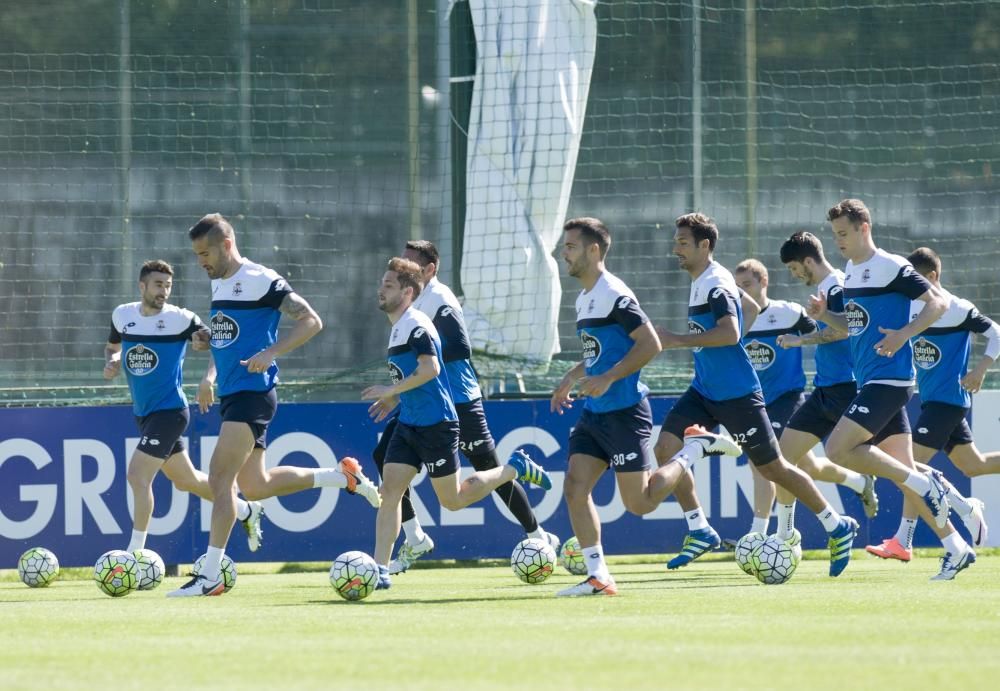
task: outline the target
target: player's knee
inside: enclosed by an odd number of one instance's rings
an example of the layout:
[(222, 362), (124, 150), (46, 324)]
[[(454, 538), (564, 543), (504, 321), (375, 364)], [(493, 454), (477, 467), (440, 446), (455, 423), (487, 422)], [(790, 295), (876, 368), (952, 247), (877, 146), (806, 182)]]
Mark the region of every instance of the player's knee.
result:
[(137, 465), (133, 463), (128, 466), (127, 473), (127, 482), (134, 492), (140, 489), (144, 490), (146, 488), (152, 483), (152, 478), (147, 476), (149, 475), (143, 472), (138, 469)]
[(574, 504), (583, 502), (584, 503), (588, 500), (590, 493), (588, 486), (569, 473), (565, 477), (563, 485), (563, 493), (567, 503)]
[(644, 497), (626, 497), (622, 497), (623, 504), (626, 510), (633, 515), (642, 516), (651, 512), (656, 507)]

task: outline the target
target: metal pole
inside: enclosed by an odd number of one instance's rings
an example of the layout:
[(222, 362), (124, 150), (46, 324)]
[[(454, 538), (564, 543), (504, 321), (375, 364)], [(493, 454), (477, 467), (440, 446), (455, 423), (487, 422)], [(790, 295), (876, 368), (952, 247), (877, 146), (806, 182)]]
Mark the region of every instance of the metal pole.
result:
[(466, 213), (468, 132), (477, 65), (477, 55), (475, 31), (469, 3), (464, 0), (459, 0), (451, 5), (449, 18), (450, 34), (450, 78), (451, 156), (453, 251), (452, 288), (458, 296), (462, 294), (461, 277), (461, 267), (464, 244), (464, 229)]
[(420, 87), (419, 82), (418, 25), (418, 0), (407, 0), (407, 110), (408, 156), (409, 160), (408, 177), (409, 235), (411, 239), (420, 239), (422, 234), (420, 221), (421, 215), (420, 189), (419, 106)]
[(755, 220), (755, 210), (757, 201), (758, 181), (757, 141), (757, 93), (756, 89), (757, 71), (756, 20), (755, 0), (746, 0), (745, 25), (745, 59), (746, 103), (746, 215), (745, 219), (747, 236), (748, 256), (752, 257), (756, 255), (757, 247), (757, 232)]
[(120, 271), (122, 295), (130, 295), (134, 292), (133, 279), (137, 277), (133, 264), (133, 244), (131, 235), (130, 180), (132, 140), (132, 83), (130, 65), (130, 0), (119, 0), (119, 18), (120, 32), (119, 65), (119, 170), (121, 191), (120, 208)]
[(240, 4), (240, 22), (239, 43), (240, 47), (239, 64), (240, 71), (239, 86), (239, 131), (240, 161), (240, 181), (243, 211), (248, 221), (251, 217), (251, 207), (253, 199), (252, 184), (252, 132), (251, 128), (252, 110), (252, 100), (250, 28), (251, 22), (249, 0), (242, 0)]
[[(437, 174), (441, 220), (437, 247), (441, 255), (441, 261), (445, 272), (455, 272), (456, 263), (453, 253), (453, 238), (456, 231), (453, 223), (452, 208), (452, 181), (450, 147), (451, 138), (450, 103), (450, 49), (449, 0), (436, 0), (436, 64), (435, 85), (436, 91), (434, 104), (436, 139)], [(442, 278), (449, 274), (442, 272)]]
[(702, 140), (703, 134), (702, 121), (703, 113), (701, 85), (702, 79), (702, 56), (701, 15), (701, 0), (692, 0), (692, 31), (693, 37), (692, 46), (692, 190), (693, 210), (702, 210), (703, 161)]

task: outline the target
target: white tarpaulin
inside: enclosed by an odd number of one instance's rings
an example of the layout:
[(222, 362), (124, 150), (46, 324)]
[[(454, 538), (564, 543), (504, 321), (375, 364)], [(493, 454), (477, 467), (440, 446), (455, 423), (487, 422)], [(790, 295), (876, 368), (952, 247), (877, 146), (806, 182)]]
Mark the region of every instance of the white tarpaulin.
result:
[(477, 44), (477, 66), (468, 136), (467, 201), (461, 274), (465, 314), (473, 346), (494, 353), (547, 360), (559, 350), (557, 317), (561, 296), (558, 267), (552, 255), (561, 238), (580, 143), (596, 45), (595, 3), (582, 0), (470, 0)]

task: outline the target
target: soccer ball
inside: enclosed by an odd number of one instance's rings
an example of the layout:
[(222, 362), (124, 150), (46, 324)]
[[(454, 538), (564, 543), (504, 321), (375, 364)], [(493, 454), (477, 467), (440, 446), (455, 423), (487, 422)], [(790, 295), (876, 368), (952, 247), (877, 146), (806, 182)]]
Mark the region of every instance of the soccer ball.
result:
[(767, 539), (767, 536), (759, 532), (752, 532), (742, 537), (737, 543), (735, 550), (735, 560), (737, 564), (743, 572), (749, 575), (756, 576), (755, 568), (752, 563), (751, 557), (754, 550)]
[(559, 556), (559, 562), (570, 574), (577, 575), (583, 575), (587, 574), (587, 568), (584, 556), (578, 539), (574, 535), (562, 545)]
[(94, 577), (96, 583), (100, 590), (111, 597), (121, 597), (137, 589), (140, 576), (140, 570), (139, 565), (134, 556), (127, 551), (119, 550), (112, 550), (101, 555), (95, 564)]
[(792, 549), (793, 556), (796, 566), (801, 561), (802, 557), (801, 534), (797, 529), (793, 529), (792, 537), (787, 540), (786, 541)]
[(330, 583), (338, 594), (344, 599), (350, 601), (357, 601), (367, 598), (376, 588), (379, 577), (378, 565), (373, 558), (361, 551), (348, 551), (338, 556), (331, 567), (329, 575)]
[(133, 555), (138, 563), (139, 567), (139, 579), (138, 590), (152, 590), (159, 586), (162, 582), (165, 570), (165, 566), (161, 557), (155, 552), (149, 549), (134, 550)]
[(59, 574), (59, 564), (57, 558), (50, 550), (40, 547), (36, 547), (28, 550), (21, 555), (18, 562), (18, 571), (21, 581), (32, 588), (48, 586)]
[[(224, 584), (224, 593), (229, 592), (235, 585), (237, 578), (237, 571), (235, 563), (224, 553), (221, 563), (221, 572)], [(205, 562), (207, 558), (207, 554), (202, 554), (195, 562), (192, 569), (192, 575), (196, 576), (200, 574)]]
[(765, 584), (781, 584), (788, 581), (796, 569), (797, 563), (794, 558), (792, 547), (786, 542), (775, 537), (771, 536), (755, 548), (750, 559), (759, 581)]
[(555, 550), (545, 541), (534, 538), (528, 538), (518, 543), (513, 550), (510, 561), (512, 570), (521, 581), (530, 584), (538, 584), (544, 582), (553, 572), (557, 559)]

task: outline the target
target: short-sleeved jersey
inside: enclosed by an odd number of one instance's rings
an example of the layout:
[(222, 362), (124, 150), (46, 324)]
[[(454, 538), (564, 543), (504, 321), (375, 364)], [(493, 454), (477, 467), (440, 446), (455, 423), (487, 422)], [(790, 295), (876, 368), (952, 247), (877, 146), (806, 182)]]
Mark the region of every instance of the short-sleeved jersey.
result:
[[(846, 338), (838, 341), (816, 345), (815, 360), (816, 373), (814, 377), (814, 386), (819, 387), (827, 387), (854, 381), (853, 362), (850, 339)], [(827, 310), (834, 314), (844, 314), (844, 299), (843, 295), (844, 273), (835, 269), (816, 286), (826, 295)], [(829, 328), (825, 323), (819, 322), (818, 327), (821, 331)]]
[[(732, 345), (717, 347), (698, 347), (693, 349), (695, 369), (695, 376), (692, 385), (702, 396), (714, 401), (722, 401), (745, 396), (760, 390), (759, 379), (741, 342)], [(688, 333), (702, 333), (715, 327), (718, 321), (727, 315), (736, 316), (739, 330), (742, 334), (743, 316), (738, 289), (731, 273), (720, 264), (714, 261), (693, 281), (689, 295), (688, 322)]]
[(109, 342), (122, 344), (121, 362), (132, 396), (134, 414), (141, 417), (156, 411), (186, 408), (188, 404), (182, 389), (183, 367), (187, 343), (195, 332), (204, 327), (198, 316), (187, 310), (166, 303), (158, 314), (145, 317), (141, 312), (141, 302), (121, 304), (113, 311)]
[(443, 421), (457, 421), (457, 415), (451, 395), (447, 372), (444, 366), (440, 339), (431, 319), (411, 305), (391, 329), (387, 355), (389, 372), (392, 383), (396, 384), (414, 372), (418, 366), (418, 357), (422, 355), (433, 355), (438, 359), (440, 370), (438, 376), (416, 388), (401, 394), (399, 420), (404, 424), (420, 427), (434, 425)]
[[(576, 300), (576, 321), (577, 333), (582, 342), (583, 358), (587, 376), (602, 375), (619, 363), (631, 349), (635, 342), (630, 335), (635, 329), (648, 321), (630, 288), (621, 280), (605, 270), (590, 291), (581, 291)], [(640, 379), (640, 370), (614, 382), (602, 396), (585, 399), (584, 409), (596, 413), (603, 413), (626, 408), (637, 404), (647, 396), (649, 389)]]
[(805, 389), (802, 348), (783, 349), (777, 342), (778, 336), (792, 334), (800, 335), (816, 331), (816, 322), (807, 316), (800, 305), (780, 300), (769, 300), (767, 306), (762, 309), (742, 341), (743, 346), (757, 375), (767, 405), (786, 392)]
[(872, 383), (900, 386), (913, 386), (914, 380), (911, 345), (908, 341), (891, 357), (880, 356), (873, 347), (884, 338), (878, 327), (897, 330), (905, 327), (909, 320), (910, 302), (927, 292), (931, 286), (904, 258), (878, 249), (870, 259), (857, 265), (849, 261), (846, 268), (844, 293), (845, 307), (844, 313), (847, 320), (856, 379), (859, 387)]
[[(988, 339), (987, 354), (995, 358), (1000, 350), (1000, 331), (994, 322), (980, 314), (972, 303), (944, 292), (949, 304), (947, 311), (930, 327), (913, 339), (913, 357), (921, 400), (925, 402), (934, 401), (966, 408), (971, 407), (971, 396), (959, 383), (967, 372), (973, 333), (986, 334)], [(924, 305), (922, 301), (912, 301), (910, 311), (910, 319), (916, 319)]]
[(278, 366), (274, 362), (266, 372), (252, 373), (240, 363), (276, 343), (281, 303), (293, 291), (283, 277), (271, 269), (244, 259), (241, 266), (230, 278), (212, 280), (212, 297), (210, 322), (212, 355), (216, 366), (218, 390), (220, 397), (242, 391), (269, 391), (278, 382)]
[(451, 289), (434, 277), (424, 287), (413, 306), (431, 318), (440, 338), (443, 358), (454, 403), (466, 403), (480, 399), (482, 395), (476, 374), (471, 363), (471, 344), (467, 331), (461, 306)]

